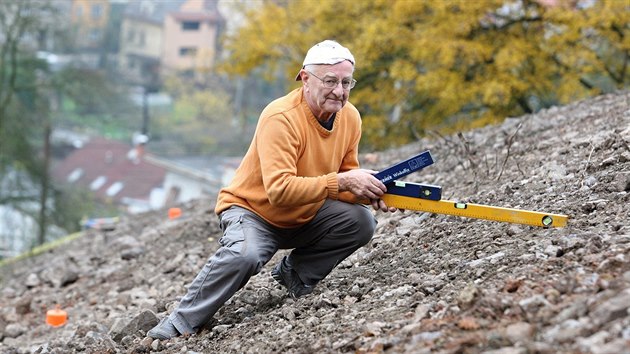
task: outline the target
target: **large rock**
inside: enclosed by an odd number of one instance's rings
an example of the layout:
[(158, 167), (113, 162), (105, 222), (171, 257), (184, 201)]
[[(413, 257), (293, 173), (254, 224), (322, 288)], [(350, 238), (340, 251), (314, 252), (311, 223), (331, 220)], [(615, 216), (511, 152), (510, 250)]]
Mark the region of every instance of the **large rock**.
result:
[(125, 317), (116, 319), (109, 332), (110, 337), (117, 342), (121, 342), (124, 337), (130, 335), (144, 335), (152, 328), (157, 325), (159, 321), (155, 313), (149, 310), (146, 310), (132, 318), (125, 318)]

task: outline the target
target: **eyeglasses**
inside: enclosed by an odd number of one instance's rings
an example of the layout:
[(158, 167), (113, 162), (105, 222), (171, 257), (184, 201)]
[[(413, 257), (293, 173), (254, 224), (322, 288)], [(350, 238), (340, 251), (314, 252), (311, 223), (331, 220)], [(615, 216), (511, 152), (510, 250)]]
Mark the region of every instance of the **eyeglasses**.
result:
[(349, 90), (356, 86), (357, 81), (355, 79), (349, 78), (344, 78), (341, 82), (338, 78), (326, 77), (323, 79), (319, 77), (311, 72), (307, 70), (306, 69), (307, 72), (322, 82), (326, 88), (336, 88), (340, 81), (342, 86), (343, 90)]

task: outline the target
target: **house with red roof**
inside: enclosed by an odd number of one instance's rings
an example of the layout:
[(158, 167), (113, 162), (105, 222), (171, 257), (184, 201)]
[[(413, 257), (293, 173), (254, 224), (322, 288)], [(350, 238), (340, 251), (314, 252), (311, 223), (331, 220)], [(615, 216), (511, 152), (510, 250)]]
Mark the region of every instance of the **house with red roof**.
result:
[(166, 173), (166, 169), (146, 160), (142, 143), (135, 146), (118, 141), (101, 138), (92, 138), (81, 147), (74, 150), (62, 160), (56, 163), (51, 172), (54, 180), (58, 183), (87, 189), (96, 195), (98, 199), (107, 202), (111, 202), (124, 207), (129, 212), (140, 212), (158, 208), (163, 205), (162, 194), (162, 187)]
[(138, 142), (134, 145), (98, 137), (88, 139), (74, 146), (70, 152), (56, 162), (51, 171), (53, 179), (57, 184), (86, 189), (91, 192), (101, 201), (116, 204), (131, 213), (145, 212), (184, 203), (194, 199), (215, 197), (221, 187), (228, 184), (240, 162), (242, 157), (206, 156), (159, 157), (145, 151), (144, 141)]

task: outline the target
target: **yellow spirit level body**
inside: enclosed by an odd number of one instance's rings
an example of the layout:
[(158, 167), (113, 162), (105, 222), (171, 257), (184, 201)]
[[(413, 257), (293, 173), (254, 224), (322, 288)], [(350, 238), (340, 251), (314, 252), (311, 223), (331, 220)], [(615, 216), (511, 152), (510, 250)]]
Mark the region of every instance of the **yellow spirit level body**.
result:
[(483, 205), (443, 200), (438, 201), (412, 197), (390, 194), (385, 193), (381, 198), (388, 206), (395, 207), (400, 209), (421, 211), (439, 214), (445, 214), (471, 218), (482, 219), (513, 223), (535, 226), (548, 227), (563, 227), (567, 225), (568, 216), (564, 215), (544, 213), (540, 212)]

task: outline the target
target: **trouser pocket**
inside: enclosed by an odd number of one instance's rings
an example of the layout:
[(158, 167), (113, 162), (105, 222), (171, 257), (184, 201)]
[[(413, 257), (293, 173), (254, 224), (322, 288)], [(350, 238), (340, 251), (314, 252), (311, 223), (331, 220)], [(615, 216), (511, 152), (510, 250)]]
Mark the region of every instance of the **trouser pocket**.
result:
[(220, 225), (224, 235), (218, 241), (221, 246), (231, 249), (235, 251), (240, 251), (245, 237), (242, 224), (244, 214), (234, 207), (222, 212), (220, 218)]

